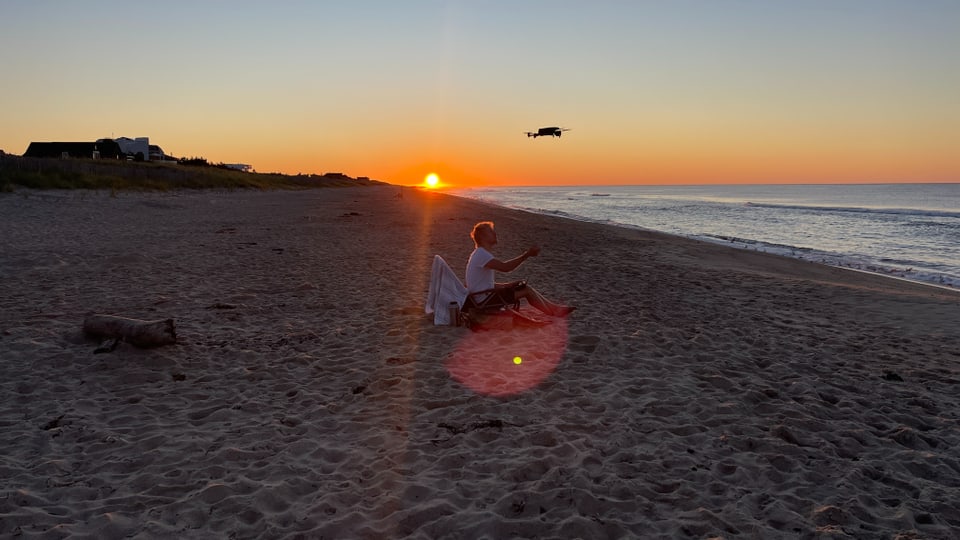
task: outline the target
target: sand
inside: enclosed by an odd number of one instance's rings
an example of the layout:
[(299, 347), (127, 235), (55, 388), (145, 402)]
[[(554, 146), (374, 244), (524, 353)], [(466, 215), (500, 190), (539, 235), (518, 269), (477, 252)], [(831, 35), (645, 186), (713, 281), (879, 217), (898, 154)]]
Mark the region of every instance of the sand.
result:
[[(674, 237), (485, 206), (481, 203), (408, 189), (401, 200), (394, 186), (290, 192), (180, 192), (165, 194), (20, 192), (0, 197), (0, 537), (76, 538), (957, 538), (960, 525), (960, 293)], [(432, 255), (441, 254), (460, 275), (472, 245), (467, 235), (474, 221), (496, 221), (504, 259), (537, 242), (544, 250), (508, 277), (526, 279), (549, 297), (580, 307), (571, 317), (543, 327), (483, 332), (433, 325), (423, 310)], [(149, 350), (124, 344), (102, 355), (80, 332), (84, 315), (93, 312), (149, 320), (174, 318), (179, 343)]]

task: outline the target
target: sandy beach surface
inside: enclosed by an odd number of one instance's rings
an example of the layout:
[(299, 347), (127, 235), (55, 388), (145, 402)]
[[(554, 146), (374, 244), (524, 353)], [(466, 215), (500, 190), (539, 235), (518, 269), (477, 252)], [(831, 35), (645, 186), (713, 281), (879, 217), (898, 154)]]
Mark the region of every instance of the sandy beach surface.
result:
[[(681, 238), (490, 207), (474, 201), (395, 187), (367, 187), (289, 192), (181, 192), (158, 194), (23, 191), (0, 197), (0, 538), (823, 538), (960, 538), (960, 293)], [(574, 315), (543, 327), (473, 332), (465, 328), (435, 326), (423, 312), (432, 257), (439, 253), (461, 277), (472, 245), (467, 233), (480, 220), (495, 220), (504, 260), (537, 243), (544, 251), (508, 277), (525, 279), (551, 298), (579, 306)], [(124, 344), (99, 355), (80, 329), (88, 312), (175, 322), (179, 343), (151, 350)]]

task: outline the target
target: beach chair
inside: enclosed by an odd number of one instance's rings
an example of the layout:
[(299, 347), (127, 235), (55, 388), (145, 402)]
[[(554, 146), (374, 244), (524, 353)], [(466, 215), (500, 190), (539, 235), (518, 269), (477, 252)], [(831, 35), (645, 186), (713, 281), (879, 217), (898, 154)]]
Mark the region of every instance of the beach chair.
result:
[(425, 308), (426, 313), (434, 315), (434, 325), (451, 325), (449, 305), (455, 302), (458, 310), (468, 322), (476, 322), (483, 316), (491, 316), (504, 311), (515, 317), (522, 317), (526, 320), (531, 320), (519, 313), (520, 302), (505, 303), (498, 295), (492, 293), (492, 289), (473, 293), (469, 293), (467, 288), (462, 284), (457, 276), (441, 256), (435, 254), (432, 266), (427, 298)]
[(470, 310), (478, 310), (484, 312), (493, 312), (508, 309), (519, 310), (520, 306), (519, 300), (508, 302), (502, 299), (499, 295), (494, 293), (494, 289), (487, 290), (468, 294), (462, 307), (463, 311)]

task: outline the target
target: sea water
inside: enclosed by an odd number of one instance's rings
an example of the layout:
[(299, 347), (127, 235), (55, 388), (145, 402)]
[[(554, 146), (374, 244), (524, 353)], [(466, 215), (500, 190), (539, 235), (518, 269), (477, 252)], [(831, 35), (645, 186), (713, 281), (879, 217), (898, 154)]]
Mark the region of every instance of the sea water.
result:
[(805, 185), (765, 185), (514, 187), (457, 190), (452, 193), (508, 207), (621, 226), (650, 229), (734, 246), (960, 289), (960, 183), (943, 184)]

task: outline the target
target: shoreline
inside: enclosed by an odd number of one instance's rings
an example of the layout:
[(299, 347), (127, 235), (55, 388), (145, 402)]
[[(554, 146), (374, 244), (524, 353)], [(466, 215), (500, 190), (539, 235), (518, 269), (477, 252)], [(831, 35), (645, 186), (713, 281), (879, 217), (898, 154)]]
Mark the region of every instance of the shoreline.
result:
[[(0, 536), (350, 537), (355, 538), (516, 537), (894, 537), (950, 538), (960, 526), (960, 447), (960, 334), (960, 303), (953, 291), (667, 235), (529, 213), (438, 193), (373, 186), (290, 192), (193, 192), (52, 198), (0, 197), (0, 416), (7, 437), (0, 441)], [(514, 272), (549, 297), (579, 306), (575, 313), (546, 327), (484, 332), (434, 325), (423, 311), (432, 256), (439, 253), (462, 278), (474, 222), (495, 220), (503, 259), (539, 243), (544, 251)], [(178, 344), (147, 350), (121, 343), (112, 353), (93, 354), (97, 344), (79, 334), (87, 312), (176, 321)]]
[[(914, 283), (918, 283), (953, 291), (960, 293), (960, 286), (943, 282), (955, 280), (960, 285), (960, 278), (950, 277), (945, 278), (943, 274), (936, 274), (929, 279), (911, 278), (904, 275), (895, 275), (896, 272), (907, 273), (913, 269), (884, 268), (881, 264), (876, 264), (878, 271), (853, 267), (851, 262), (844, 262), (843, 255), (837, 255), (826, 252), (819, 252), (814, 248), (810, 248), (773, 244), (760, 240), (704, 236), (669, 232), (637, 225), (593, 218), (558, 210), (551, 210), (507, 205), (484, 199), (474, 199), (466, 195), (449, 193), (449, 195), (479, 201), (504, 208), (544, 215), (549, 215), (576, 221), (606, 225), (617, 227), (655, 232), (692, 240), (724, 245), (738, 249), (766, 253), (790, 258), (796, 260), (821, 264), (832, 267), (868, 273)], [(780, 248), (803, 252), (808, 251), (816, 252), (821, 260), (808, 259), (801, 255), (796, 256), (781, 252)], [(836, 257), (835, 262), (828, 262), (827, 257)], [(585, 187), (589, 186), (561, 186), (558, 188)], [(531, 186), (533, 187), (552, 188), (549, 186)], [(820, 184), (795, 184), (816, 186)], [(753, 242), (763, 247), (752, 246)], [(652, 186), (656, 187), (674, 187), (672, 186)], [(870, 266), (868, 263), (857, 263)], [(937, 276), (940, 282), (934, 281)], [(625, 187), (623, 186), (606, 186), (610, 187)], [(840, 186), (850, 184), (835, 184)]]
[(514, 207), (477, 199), (473, 199), (459, 195), (447, 194), (449, 196), (472, 200), (509, 210), (548, 216), (580, 222), (654, 233), (692, 241), (707, 243), (739, 250), (755, 252), (823, 266), (891, 279), (913, 284), (927, 286), (960, 294), (960, 289), (949, 285), (943, 285), (921, 280), (916, 280), (890, 274), (859, 269), (841, 265), (815, 261), (773, 252), (763, 251), (751, 247), (733, 245), (729, 242), (718, 239), (713, 240), (652, 229), (640, 226), (609, 221), (602, 221), (561, 212)]

